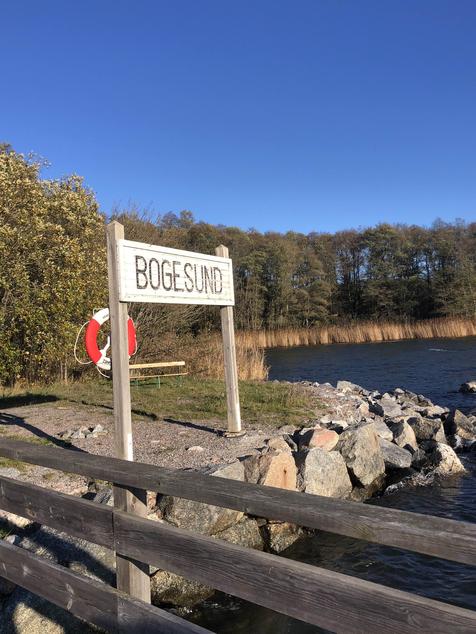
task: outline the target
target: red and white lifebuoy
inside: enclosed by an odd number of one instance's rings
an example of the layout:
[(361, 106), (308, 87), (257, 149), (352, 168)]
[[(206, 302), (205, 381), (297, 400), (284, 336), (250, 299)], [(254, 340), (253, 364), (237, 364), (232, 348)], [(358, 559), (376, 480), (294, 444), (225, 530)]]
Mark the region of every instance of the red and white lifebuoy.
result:
[[(110, 337), (108, 337), (105, 346), (101, 349), (98, 347), (97, 338), (100, 328), (109, 318), (109, 308), (104, 308), (95, 313), (89, 322), (86, 329), (85, 336), (85, 345), (87, 354), (93, 363), (100, 369), (107, 370), (111, 370), (111, 358), (107, 356), (107, 352), (110, 346)], [(128, 351), (129, 357), (135, 353), (136, 349), (136, 334), (134, 324), (130, 317), (128, 320)]]

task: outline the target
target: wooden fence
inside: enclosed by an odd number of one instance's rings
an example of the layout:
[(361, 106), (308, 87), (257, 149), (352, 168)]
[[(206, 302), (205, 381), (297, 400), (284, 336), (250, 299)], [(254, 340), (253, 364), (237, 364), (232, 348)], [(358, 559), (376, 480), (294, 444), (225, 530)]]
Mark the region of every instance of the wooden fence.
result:
[[(220, 540), (143, 518), (103, 505), (0, 476), (0, 508), (114, 550), (122, 556), (167, 570), (262, 606), (338, 633), (420, 634), (468, 634), (476, 631), (476, 612), (303, 563), (237, 546)], [(0, 456), (109, 481), (120, 487), (154, 491), (241, 511), (249, 514), (292, 523), (472, 565), (476, 565), (476, 524), (327, 498), (68, 450), (35, 445), (27, 442), (0, 440)], [(133, 632), (206, 632), (202, 628), (100, 583), (70, 571), (0, 540), (0, 575), (68, 610), (77, 616), (107, 630)]]

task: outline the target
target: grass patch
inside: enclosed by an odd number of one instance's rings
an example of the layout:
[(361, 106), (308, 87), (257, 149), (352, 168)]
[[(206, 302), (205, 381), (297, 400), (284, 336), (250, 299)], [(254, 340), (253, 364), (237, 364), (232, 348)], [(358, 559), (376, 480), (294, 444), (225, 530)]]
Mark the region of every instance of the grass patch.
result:
[(33, 444), (47, 446), (56, 446), (54, 443), (46, 438), (40, 438), (36, 436), (29, 435), (15, 434), (9, 434), (7, 430), (1, 429), (0, 432), (3, 435), (7, 436), (9, 440), (17, 440), (22, 441), (29, 442)]
[(14, 468), (21, 472), (23, 472), (26, 470), (27, 466), (24, 462), (18, 460), (1, 457), (0, 458), (0, 468)]
[[(181, 380), (164, 379), (160, 388), (154, 383), (143, 383), (131, 386), (132, 411), (137, 416), (145, 416), (155, 419), (172, 418), (198, 422), (226, 420), (226, 395), (223, 381), (196, 377), (185, 377)], [(310, 389), (300, 385), (247, 381), (240, 381), (240, 397), (243, 423), (270, 424), (303, 424), (306, 419), (313, 418), (322, 411), (322, 406)], [(39, 402), (46, 402), (46, 397), (52, 397), (57, 401), (66, 401), (112, 409), (112, 382), (101, 380), (80, 382), (68, 385), (56, 384), (38, 389), (37, 393)], [(22, 395), (17, 393), (0, 399), (0, 407), (11, 407), (8, 399), (13, 398), (17, 402)], [(33, 402), (34, 393), (30, 390), (28, 396)]]

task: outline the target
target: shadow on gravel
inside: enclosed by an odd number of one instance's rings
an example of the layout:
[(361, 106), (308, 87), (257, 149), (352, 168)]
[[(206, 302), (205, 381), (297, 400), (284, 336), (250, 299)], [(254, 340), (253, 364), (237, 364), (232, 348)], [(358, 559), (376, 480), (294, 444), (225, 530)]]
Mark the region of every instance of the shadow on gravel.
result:
[[(17, 530), (15, 532), (18, 537), (16, 545), (46, 559), (70, 569), (74, 572), (104, 583), (110, 586), (115, 586), (114, 557), (112, 551), (47, 527), (41, 527), (34, 532)], [(18, 586), (12, 594), (0, 601), (0, 634), (43, 634), (60, 631), (64, 634), (81, 634), (97, 632), (97, 628), (89, 625), (66, 610), (57, 606), (45, 599)]]
[(59, 400), (58, 396), (30, 393), (8, 396), (0, 398), (0, 408), (4, 409), (45, 403), (54, 402)]
[(164, 422), (169, 423), (188, 428), (196, 430), (203, 431), (211, 433), (215, 435), (223, 435), (223, 430), (217, 430), (216, 428), (208, 426), (190, 422), (177, 420), (172, 418), (164, 418)]
[[(60, 448), (83, 452), (83, 450), (69, 443), (47, 433), (37, 427), (26, 422), (23, 418), (4, 412), (0, 412), (0, 425), (18, 426), (28, 431), (36, 437), (47, 443), (55, 445)], [(26, 437), (20, 439), (28, 442), (30, 438)]]

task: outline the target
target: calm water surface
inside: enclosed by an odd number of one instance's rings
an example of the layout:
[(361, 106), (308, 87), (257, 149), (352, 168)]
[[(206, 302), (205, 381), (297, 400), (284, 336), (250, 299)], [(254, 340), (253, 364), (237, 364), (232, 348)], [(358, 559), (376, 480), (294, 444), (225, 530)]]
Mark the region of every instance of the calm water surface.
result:
[[(462, 382), (476, 377), (476, 337), (455, 340), (432, 340), (377, 344), (339, 345), (268, 350), (267, 361), (271, 367), (270, 379), (326, 381), (335, 384), (338, 379), (346, 379), (368, 388), (383, 391), (397, 387), (403, 387), (425, 395), (438, 404), (469, 409), (476, 406), (476, 395), (461, 395), (456, 390)], [(286, 554), (291, 558), (379, 583), (476, 610), (476, 573), (475, 568), (325, 533), (320, 533), (296, 543)], [(476, 462), (464, 457), (469, 475), (449, 479), (437, 486), (408, 490), (374, 501), (375, 504), (472, 522), (476, 522)], [(205, 606), (199, 617), (200, 624), (220, 634), (254, 632), (266, 634), (306, 634), (324, 632), (320, 629), (241, 601), (220, 597)]]

